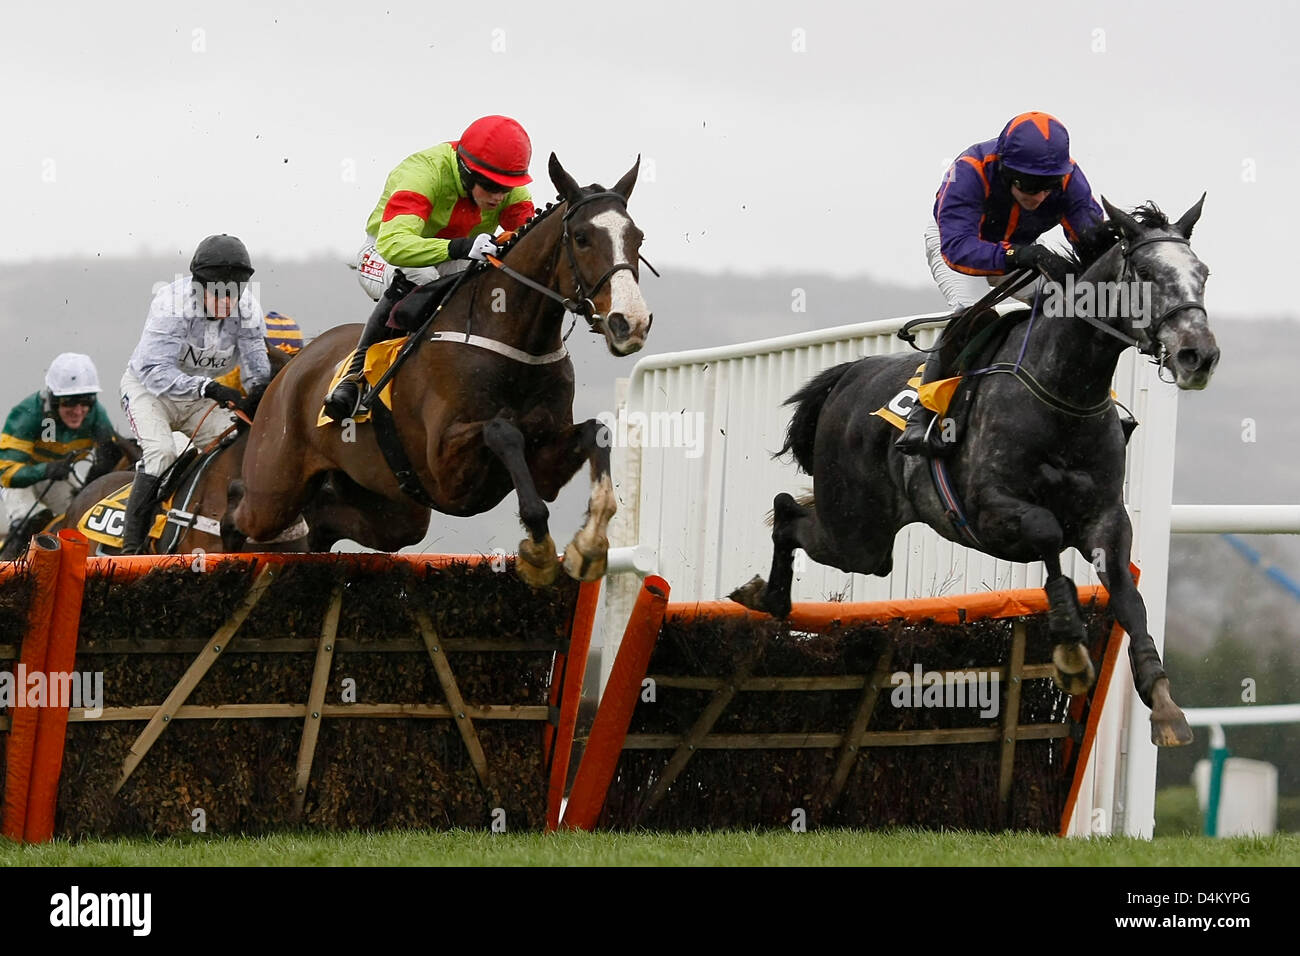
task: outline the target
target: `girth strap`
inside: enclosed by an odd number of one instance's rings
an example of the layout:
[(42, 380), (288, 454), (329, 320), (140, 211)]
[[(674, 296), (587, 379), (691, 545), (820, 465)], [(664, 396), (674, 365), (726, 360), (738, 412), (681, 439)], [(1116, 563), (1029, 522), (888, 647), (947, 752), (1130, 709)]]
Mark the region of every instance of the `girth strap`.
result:
[(376, 401), (371, 408), (371, 420), (375, 427), (375, 436), (383, 457), (394, 475), (402, 492), (421, 505), (432, 510), (436, 505), (421, 483), (405, 450), (401, 443), (391, 411), (382, 401)]

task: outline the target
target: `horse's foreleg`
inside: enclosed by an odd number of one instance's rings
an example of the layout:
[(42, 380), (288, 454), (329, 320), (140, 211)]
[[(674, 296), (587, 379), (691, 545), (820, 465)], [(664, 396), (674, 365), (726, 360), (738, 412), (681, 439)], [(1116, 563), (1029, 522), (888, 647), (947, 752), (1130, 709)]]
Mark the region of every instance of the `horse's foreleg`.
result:
[(221, 520), (220, 527), (223, 552), (233, 553), (242, 551), (248, 539), (246, 535), (237, 526), (234, 516), (239, 504), (243, 501), (246, 491), (244, 483), (240, 477), (230, 481), (227, 490), (227, 509)]
[(1131, 526), (1126, 512), (1121, 508), (1106, 520), (1093, 541), (1088, 543), (1088, 553), (1096, 554), (1099, 549), (1104, 557), (1104, 565), (1098, 569), (1098, 575), (1108, 592), (1111, 612), (1129, 636), (1129, 654), (1136, 688), (1140, 698), (1151, 710), (1152, 742), (1158, 746), (1182, 746), (1192, 742), (1193, 734), (1182, 711), (1173, 700), (1169, 680), (1148, 627), (1145, 604), (1135, 585), (1130, 568)]
[(571, 577), (581, 581), (595, 581), (606, 573), (608, 544), (607, 531), (609, 522), (617, 511), (617, 502), (610, 473), (611, 437), (608, 427), (593, 418), (575, 427), (576, 452), (590, 462), (591, 489), (586, 517), (582, 527), (565, 549), (563, 567)]
[(552, 584), (560, 568), (555, 546), (548, 529), (549, 511), (537, 490), (525, 456), (525, 442), (522, 434), (516, 425), (498, 417), (487, 422), (481, 427), (485, 446), (497, 456), (509, 473), (517, 493), (520, 520), (530, 535), (520, 542), (517, 570), (521, 578), (532, 587), (543, 587)]
[(987, 494), (979, 519), (979, 533), (987, 540), (1021, 541), (1032, 547), (1046, 566), (1047, 576), (1044, 588), (1048, 601), (1048, 629), (1055, 642), (1053, 653), (1054, 681), (1063, 690), (1072, 695), (1085, 694), (1095, 681), (1095, 670), (1084, 642), (1086, 630), (1079, 610), (1076, 585), (1061, 572), (1060, 554), (1063, 549), (1063, 531), (1056, 517), (1045, 508), (1005, 496)]

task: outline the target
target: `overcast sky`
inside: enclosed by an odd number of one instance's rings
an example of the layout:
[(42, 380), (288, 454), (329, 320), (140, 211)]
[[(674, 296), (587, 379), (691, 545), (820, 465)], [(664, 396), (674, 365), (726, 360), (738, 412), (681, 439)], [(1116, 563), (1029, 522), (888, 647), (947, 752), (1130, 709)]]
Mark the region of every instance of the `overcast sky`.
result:
[(1059, 115), (1072, 133), (1073, 154), (1098, 192), (1126, 207), (1151, 198), (1176, 216), (1209, 191), (1194, 247), (1213, 272), (1206, 298), (1213, 312), (1296, 315), (1292, 276), (1300, 174), (1298, 5), (1288, 2), (795, 4), (470, 2), (81, 3), (9, 4), (0, 36), (2, 262), (83, 254), (184, 253), (210, 232), (237, 233), (256, 257), (352, 256), (388, 171), (407, 154), (454, 137), (479, 114), (516, 116), (532, 134), (537, 197), (552, 198), (544, 161), (553, 149), (580, 182), (612, 182), (642, 153), (646, 169), (630, 210), (649, 236), (644, 251), (658, 265), (755, 272), (792, 269), (864, 275), (916, 285), (929, 282), (921, 237), (943, 169), (968, 144), (994, 137), (1012, 114), (1035, 108)]

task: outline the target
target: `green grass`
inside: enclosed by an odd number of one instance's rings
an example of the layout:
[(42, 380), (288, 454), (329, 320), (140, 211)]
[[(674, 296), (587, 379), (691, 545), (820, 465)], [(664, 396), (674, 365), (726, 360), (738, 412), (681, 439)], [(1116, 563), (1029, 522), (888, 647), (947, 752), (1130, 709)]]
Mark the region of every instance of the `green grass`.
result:
[(631, 833), (494, 834), (478, 831), (317, 834), (295, 833), (256, 838), (197, 837), (192, 839), (91, 841), (19, 847), (0, 840), (0, 866), (229, 866), (442, 866), (551, 866), (836, 865), (929, 866), (992, 865), (1027, 866), (1294, 866), (1300, 859), (1300, 835), (1214, 840), (1198, 837), (1164, 837), (1150, 842), (1126, 838), (1070, 840), (1024, 833), (997, 834), (943, 833), (909, 830), (878, 832), (829, 830), (800, 834), (782, 831), (757, 831), (668, 834)]

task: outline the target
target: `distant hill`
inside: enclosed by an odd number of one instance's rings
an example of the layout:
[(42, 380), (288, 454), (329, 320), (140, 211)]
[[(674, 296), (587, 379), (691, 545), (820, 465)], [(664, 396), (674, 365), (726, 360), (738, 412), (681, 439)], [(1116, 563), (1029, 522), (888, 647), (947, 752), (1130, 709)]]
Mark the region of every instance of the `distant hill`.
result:
[[(1293, 318), (1213, 316), (1223, 357), (1213, 383), (1202, 393), (1186, 393), (1180, 398), (1174, 500), (1181, 503), (1295, 502), (1300, 499), (1300, 421), (1296, 372), (1300, 367), (1300, 323)], [(107, 395), (115, 395), (122, 370), (140, 335), (153, 284), (185, 271), (186, 260), (177, 258), (73, 260), (0, 266), (0, 330), (9, 346), (0, 352), (0, 403), (12, 404), (38, 387), (49, 360), (60, 351), (84, 351), (96, 359)], [(659, 280), (643, 270), (642, 286), (656, 320), (646, 354), (734, 343), (818, 328), (941, 309), (944, 304), (935, 289), (894, 286), (869, 279), (838, 280), (812, 275), (768, 275), (757, 278), (669, 270)], [(1170, 639), (1204, 642), (1226, 616), (1257, 606), (1271, 620), (1297, 609), (1280, 590), (1265, 583), (1217, 538), (1176, 538), (1170, 604)], [(261, 262), (257, 274), (263, 307), (294, 316), (310, 337), (338, 324), (363, 321), (370, 303), (342, 260), (317, 259), (303, 262)], [(520, 535), (513, 495), (491, 513), (468, 520), (436, 516), (425, 548), (456, 553), (515, 547)], [(580, 328), (570, 340), (579, 385), (575, 411), (582, 418), (612, 408), (615, 378), (629, 374), (635, 359), (617, 359)], [(586, 481), (573, 481), (552, 508), (557, 542), (577, 528), (586, 504)], [(1278, 564), (1300, 577), (1300, 539), (1254, 540)], [(115, 401), (108, 401), (118, 427), (126, 427)], [(1243, 606), (1242, 587), (1255, 596)], [(798, 296), (806, 310), (791, 309)]]

